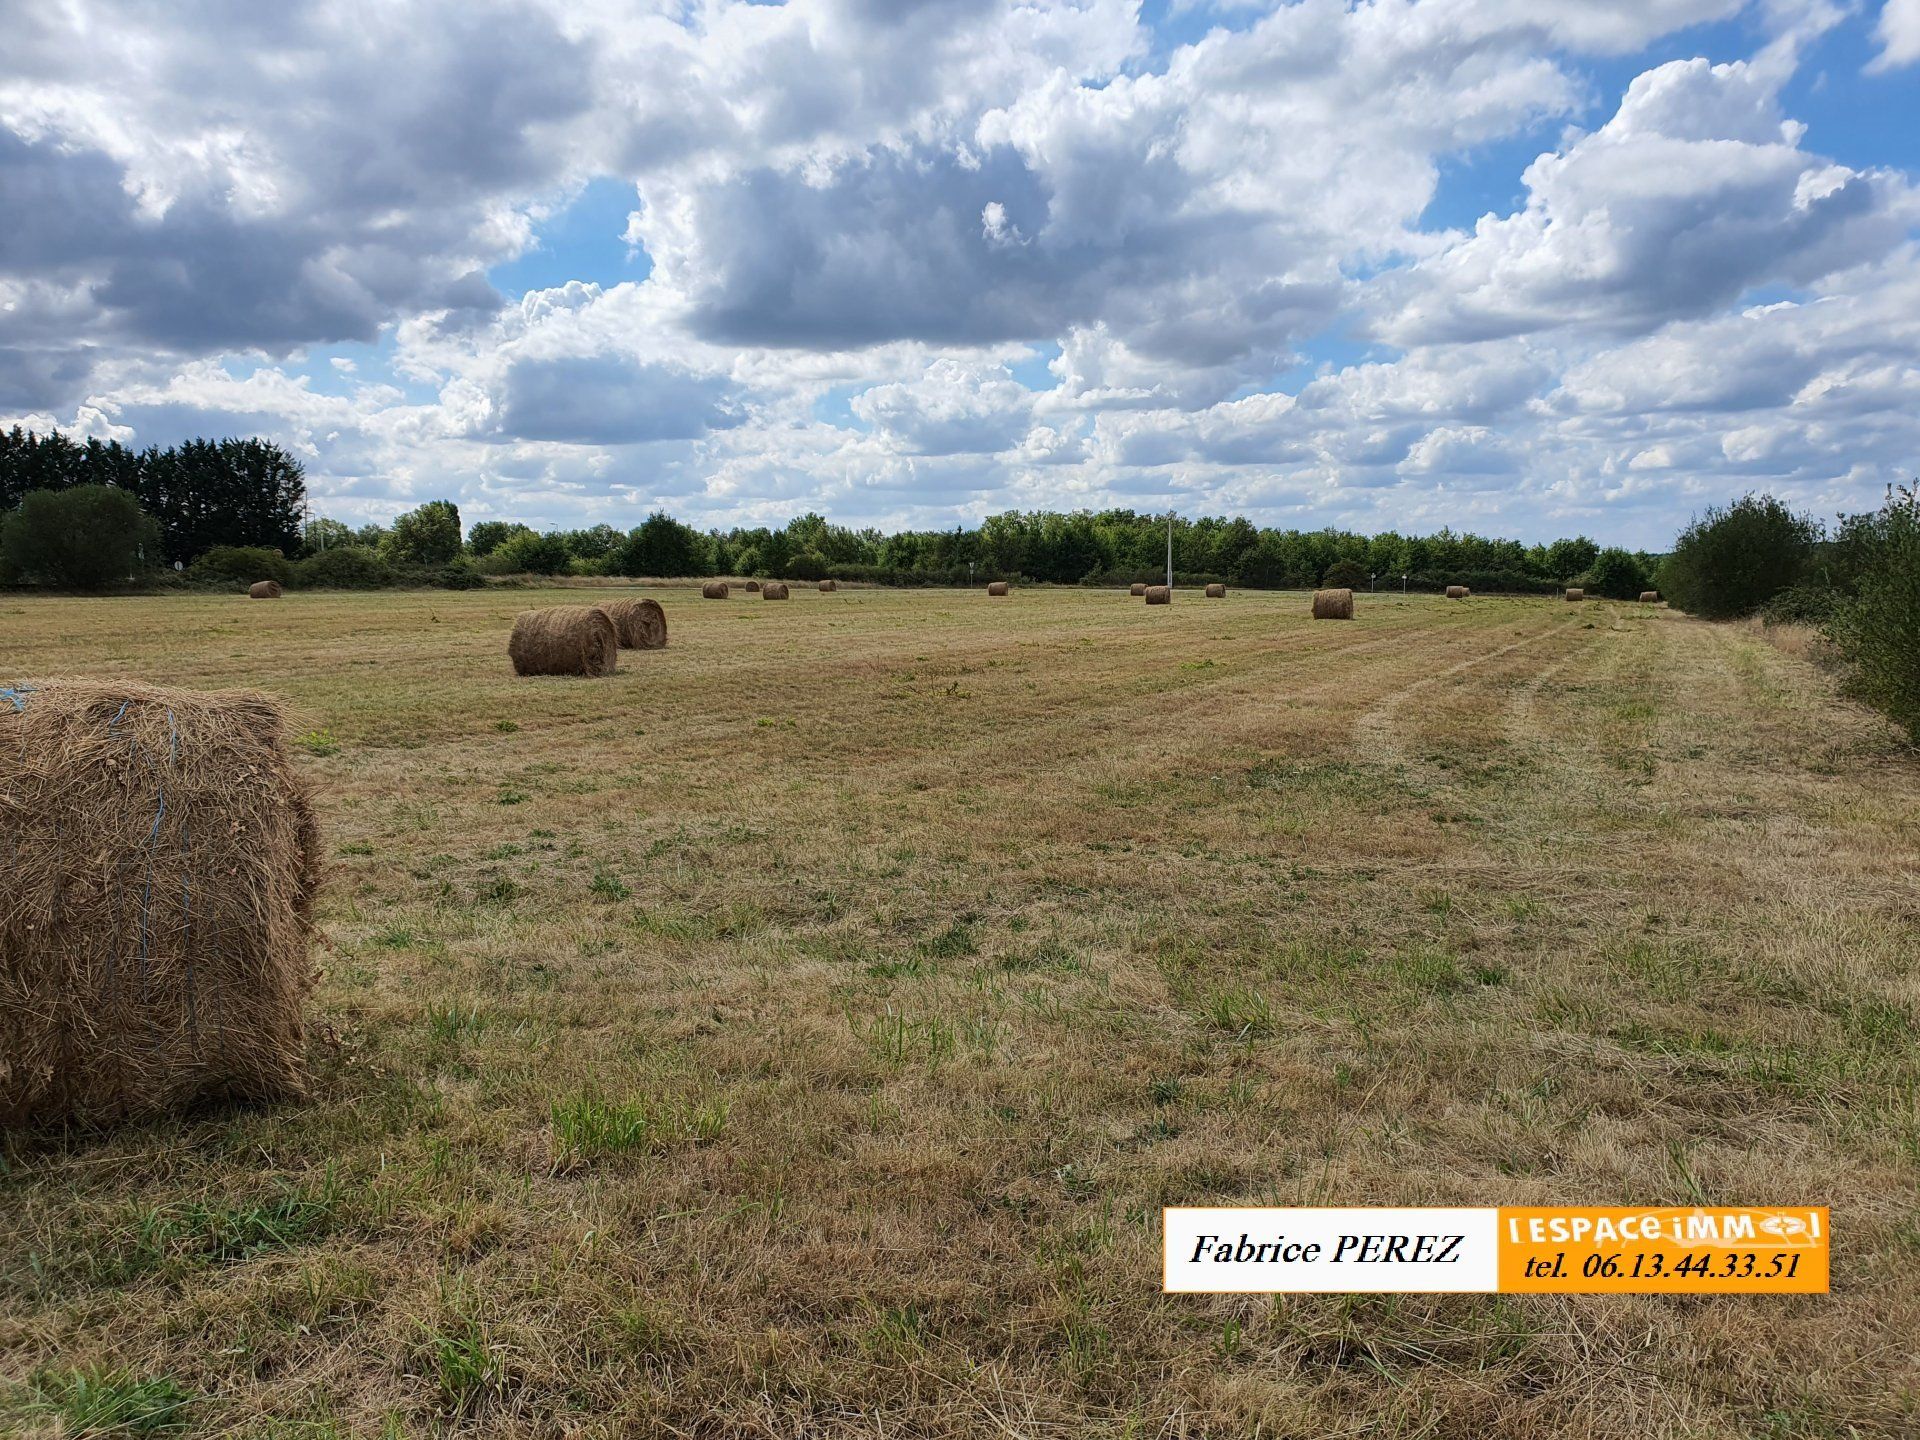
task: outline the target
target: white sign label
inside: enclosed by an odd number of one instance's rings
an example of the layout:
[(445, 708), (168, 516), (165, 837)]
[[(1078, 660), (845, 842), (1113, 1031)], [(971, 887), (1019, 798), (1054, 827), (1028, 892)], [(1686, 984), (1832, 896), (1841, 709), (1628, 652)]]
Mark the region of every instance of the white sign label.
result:
[(1495, 1292), (1498, 1288), (1498, 1211), (1493, 1208), (1168, 1208), (1164, 1212), (1164, 1290), (1173, 1293), (1372, 1292)]

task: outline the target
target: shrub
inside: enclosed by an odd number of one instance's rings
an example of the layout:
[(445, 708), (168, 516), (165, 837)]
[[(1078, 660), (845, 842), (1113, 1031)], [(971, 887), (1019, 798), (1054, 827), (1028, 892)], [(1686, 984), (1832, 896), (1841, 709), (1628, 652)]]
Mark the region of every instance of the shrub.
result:
[(277, 549), (245, 546), (216, 546), (195, 559), (189, 568), (189, 575), (196, 580), (243, 586), (262, 580), (273, 580), (285, 586), (294, 584), (295, 568)]
[(395, 582), (392, 568), (374, 549), (355, 545), (326, 550), (299, 562), (295, 569), (298, 584), (308, 588), (363, 589), (383, 588)]
[(1920, 744), (1920, 485), (1890, 493), (1887, 503), (1870, 521), (1862, 538), (1863, 563), (1857, 578), (1857, 595), (1838, 606), (1828, 633), (1853, 668), (1847, 687), (1852, 693), (1884, 710)]
[(1327, 568), (1323, 577), (1323, 585), (1327, 588), (1365, 588), (1369, 578), (1365, 567), (1354, 561), (1342, 560), (1334, 563)]
[(1658, 587), (1673, 605), (1707, 618), (1722, 619), (1752, 614), (1772, 596), (1801, 581), (1820, 531), (1812, 518), (1795, 515), (1774, 497), (1748, 495), (1725, 509), (1710, 508), (1680, 535), (1674, 550), (1661, 567)]
[(160, 529), (127, 490), (101, 485), (82, 485), (59, 491), (43, 490), (28, 492), (8, 520), (0, 539), (5, 546), (4, 569), (21, 578), (78, 590), (100, 590), (136, 577), (160, 551)]
[(464, 556), (457, 556), (435, 572), (434, 583), (441, 588), (453, 590), (467, 590), (485, 588), (487, 582), (472, 562)]
[(555, 575), (567, 572), (573, 557), (562, 537), (525, 531), (514, 535), (499, 547), (491, 558), (501, 567), (502, 573), (525, 572), (546, 575)]
[(1778, 592), (1760, 608), (1759, 614), (1764, 624), (1771, 626), (1789, 624), (1824, 626), (1831, 622), (1842, 598), (1838, 591), (1824, 585), (1797, 585)]
[(1578, 581), (1591, 593), (1618, 600), (1635, 600), (1641, 592), (1653, 587), (1646, 565), (1635, 554), (1619, 548), (1608, 548), (1599, 551), (1583, 577)]

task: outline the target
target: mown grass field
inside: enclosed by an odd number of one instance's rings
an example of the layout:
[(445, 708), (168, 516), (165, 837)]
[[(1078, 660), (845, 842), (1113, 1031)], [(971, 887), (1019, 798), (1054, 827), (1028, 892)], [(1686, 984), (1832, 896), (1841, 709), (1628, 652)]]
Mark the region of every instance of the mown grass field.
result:
[[(802, 592), (785, 605), (662, 587), (672, 641), (603, 682), (513, 679), (504, 652), (513, 611), (594, 591), (0, 601), (0, 671), (266, 688), (294, 706), (334, 868), (323, 903), (311, 1104), (5, 1144), (0, 1186), (0, 1364), (17, 1430), (52, 1436), (90, 1413), (223, 1435), (1294, 1436), (1893, 1436), (1920, 1433), (1920, 874), (1920, 764), (1881, 720), (1836, 700), (1820, 671), (1752, 634), (1630, 604), (1363, 596), (1354, 623), (1310, 623), (1304, 595), (1241, 594), (1152, 610), (1114, 593)], [(1697, 1203), (1831, 1204), (1834, 1293), (1794, 1298), (1170, 1297), (1159, 1293), (1162, 1204)]]

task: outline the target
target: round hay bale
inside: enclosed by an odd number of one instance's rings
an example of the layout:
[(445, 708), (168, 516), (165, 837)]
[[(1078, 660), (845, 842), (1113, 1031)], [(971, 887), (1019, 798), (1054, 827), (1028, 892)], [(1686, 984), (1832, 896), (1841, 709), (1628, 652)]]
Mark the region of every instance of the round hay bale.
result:
[(291, 765), (277, 702), (253, 693), (204, 693), (127, 683), (68, 680), (0, 687), (0, 967), (0, 1127), (59, 1121), (98, 1123), (174, 1109), (204, 1098), (274, 1099), (300, 1095), (305, 1087), (303, 1006), (311, 984), (311, 910), (322, 871), (321, 846), (306, 787)]
[(516, 675), (570, 675), (600, 677), (616, 671), (619, 640), (613, 620), (601, 609), (582, 606), (562, 606), (521, 612), (515, 620), (509, 644), (509, 653)]
[(789, 599), (789, 588), (785, 582), (769, 581), (764, 584), (761, 590), (762, 600), (777, 600), (784, 601)]
[(1584, 589), (1576, 587), (1568, 587), (1564, 593), (1564, 599), (1569, 602), (1576, 602), (1585, 600)]
[(664, 611), (659, 602), (650, 598), (610, 600), (597, 606), (614, 624), (617, 641), (620, 648), (647, 650), (665, 648), (667, 644), (667, 625)]
[(1205, 598), (1225, 598), (1227, 592), (1224, 583), (1210, 583), (1205, 588)]
[(1147, 588), (1146, 584), (1142, 582), (1136, 582), (1131, 585), (1129, 593), (1131, 597), (1137, 598), (1145, 596)]
[(1354, 594), (1350, 588), (1334, 588), (1315, 591), (1312, 602), (1312, 618), (1317, 620), (1334, 619), (1352, 619), (1354, 614)]
[(1448, 585), (1445, 591), (1446, 598), (1456, 600), (1468, 598), (1470, 594), (1469, 588), (1462, 585)]
[[(702, 585), (701, 594), (703, 599), (718, 599), (723, 600), (729, 598), (729, 585), (723, 581), (709, 581)], [(748, 589), (757, 589), (756, 585), (750, 583)]]
[(818, 584), (818, 589), (820, 593), (834, 593), (837, 589), (837, 582), (832, 579), (823, 579)]
[(271, 580), (265, 580), (251, 584), (247, 594), (250, 599), (277, 599), (283, 597), (283, 588), (278, 582)]
[(758, 580), (750, 579), (745, 582), (744, 588), (747, 593), (759, 593), (762, 588), (761, 584)]
[(987, 588), (987, 593), (990, 597), (995, 596), (1007, 596), (1010, 592), (1009, 582), (1001, 581), (990, 582)]
[(1655, 604), (1660, 603), (1660, 593), (1656, 590), (1648, 590), (1640, 593), (1639, 599), (1641, 603)]
[(1171, 603), (1172, 593), (1170, 587), (1163, 585), (1153, 585), (1145, 587), (1144, 596), (1146, 605), (1166, 605)]

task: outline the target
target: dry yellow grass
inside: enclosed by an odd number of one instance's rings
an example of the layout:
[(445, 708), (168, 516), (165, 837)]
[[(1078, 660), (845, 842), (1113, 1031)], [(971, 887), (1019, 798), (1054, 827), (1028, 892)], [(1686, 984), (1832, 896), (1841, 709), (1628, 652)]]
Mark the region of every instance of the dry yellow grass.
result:
[[(1029, 589), (1012, 609), (953, 592), (798, 594), (784, 612), (695, 604), (693, 587), (661, 589), (675, 644), (595, 685), (504, 684), (502, 640), (516, 610), (582, 594), (319, 595), (238, 617), (228, 599), (0, 601), (7, 668), (268, 688), (295, 706), (336, 872), (322, 900), (315, 1100), (83, 1137), (7, 1141), (0, 1170), (0, 1376), (47, 1405), (75, 1367), (168, 1381), (190, 1397), (200, 1434), (1280, 1436), (1908, 1436), (1916, 1430), (1916, 926), (1920, 777), (1887, 725), (1833, 697), (1820, 671), (1748, 634), (1638, 607), (1488, 597), (1463, 607), (1374, 595), (1350, 625), (1314, 625), (1300, 596), (1241, 592), (1233, 607), (1112, 608), (1108, 591)], [(1830, 1203), (1836, 1293), (1806, 1298), (1168, 1297), (1158, 1293), (1161, 1204), (1684, 1203)]]

